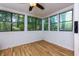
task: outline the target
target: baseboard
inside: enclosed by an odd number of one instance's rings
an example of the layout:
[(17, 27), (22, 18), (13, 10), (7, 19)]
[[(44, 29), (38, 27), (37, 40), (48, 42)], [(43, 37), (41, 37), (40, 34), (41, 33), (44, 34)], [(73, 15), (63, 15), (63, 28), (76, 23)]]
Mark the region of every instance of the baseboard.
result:
[(25, 42), (14, 45), (13, 45), (6, 47), (0, 48), (0, 50), (5, 50), (6, 49), (15, 47), (23, 45), (32, 43), (40, 41), (42, 41), (42, 39), (38, 40), (35, 40), (30, 42), (26, 42), (25, 44)]
[(56, 45), (54, 46), (60, 47), (65, 50), (67, 50), (73, 52), (74, 52), (74, 50), (66, 48), (57, 44), (49, 42), (50, 41), (45, 40), (43, 41), (50, 43), (48, 44)]

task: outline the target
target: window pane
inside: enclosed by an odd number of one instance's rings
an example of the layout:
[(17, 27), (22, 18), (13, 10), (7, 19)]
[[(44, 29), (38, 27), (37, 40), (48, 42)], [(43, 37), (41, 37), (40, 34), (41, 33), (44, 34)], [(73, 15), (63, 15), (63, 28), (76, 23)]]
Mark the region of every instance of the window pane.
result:
[(45, 18), (44, 21), (44, 30), (48, 30), (48, 18)]
[(23, 31), (24, 29), (24, 22), (20, 22), (19, 25), (20, 30)]
[(12, 31), (23, 31), (24, 29), (24, 15), (14, 14), (12, 16)]
[(7, 12), (6, 11), (6, 16), (5, 17), (6, 21), (11, 22), (11, 13)]
[(68, 31), (72, 31), (72, 21), (68, 22), (64, 22), (60, 23), (60, 29), (61, 31), (64, 30)]
[(56, 23), (52, 23), (54, 24), (50, 24), (50, 30), (53, 31), (57, 31), (58, 24)]
[(30, 18), (28, 18), (28, 29), (29, 31), (33, 29), (31, 29), (32, 27), (32, 26), (30, 22)]
[(12, 22), (18, 22), (18, 14), (12, 14)]
[(19, 15), (19, 22), (24, 22), (24, 15)]
[(0, 22), (0, 31), (11, 31), (11, 23), (9, 22)]
[(24, 29), (24, 22), (22, 22), (16, 23), (16, 22), (12, 24), (12, 31), (23, 31)]
[(35, 30), (35, 18), (30, 16), (28, 16), (28, 30), (31, 31)]
[(57, 25), (58, 21), (58, 16), (56, 15), (51, 17), (50, 18), (50, 30), (53, 31), (57, 31), (58, 23)]
[(5, 30), (4, 23), (5, 22), (0, 22), (0, 31), (4, 31)]
[(17, 23), (13, 23), (12, 26), (12, 31), (19, 31), (20, 29)]
[(5, 16), (6, 18), (6, 13), (1, 11), (0, 12), (0, 21), (6, 21)]
[(37, 19), (36, 22), (36, 30), (42, 30), (42, 20), (41, 19)]
[(58, 19), (56, 14), (55, 16), (51, 16), (50, 19), (50, 23), (54, 23), (58, 22)]
[(32, 17), (30, 16), (28, 16), (28, 22), (31, 23), (32, 21)]
[(7, 12), (0, 11), (0, 21), (10, 21), (11, 23), (11, 13)]
[(60, 16), (60, 22), (69, 21), (73, 20), (72, 19), (72, 11), (67, 11), (69, 12), (61, 13)]
[(6, 23), (5, 28), (6, 26), (6, 31), (11, 31), (11, 22), (4, 22)]
[(32, 25), (32, 23), (28, 23), (28, 30), (31, 31), (33, 30)]
[(24, 30), (24, 15), (19, 14), (21, 15), (17, 14), (4, 11), (0, 11), (0, 31), (7, 31), (16, 30), (14, 31), (20, 30)]
[(11, 31), (11, 13), (3, 11), (0, 11), (0, 31)]
[(2, 12), (1, 10), (0, 15), (0, 21), (10, 21), (11, 23), (11, 13), (7, 12)]
[(72, 31), (73, 27), (72, 29), (72, 11), (68, 11), (68, 12), (61, 13), (60, 16), (60, 30), (63, 31)]
[(33, 31), (38, 30), (42, 30), (42, 20), (39, 18), (34, 17), (30, 16), (28, 16), (28, 31)]

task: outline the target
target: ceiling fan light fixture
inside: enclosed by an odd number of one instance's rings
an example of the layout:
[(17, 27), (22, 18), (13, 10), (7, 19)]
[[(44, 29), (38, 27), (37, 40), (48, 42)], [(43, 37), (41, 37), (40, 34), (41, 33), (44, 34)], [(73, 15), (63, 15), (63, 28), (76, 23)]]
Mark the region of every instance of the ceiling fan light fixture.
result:
[(29, 11), (33, 11), (31, 10), (35, 7), (41, 8), (39, 9), (44, 10), (44, 7), (38, 3), (30, 3), (29, 10)]
[(30, 3), (30, 6), (36, 6), (36, 3)]

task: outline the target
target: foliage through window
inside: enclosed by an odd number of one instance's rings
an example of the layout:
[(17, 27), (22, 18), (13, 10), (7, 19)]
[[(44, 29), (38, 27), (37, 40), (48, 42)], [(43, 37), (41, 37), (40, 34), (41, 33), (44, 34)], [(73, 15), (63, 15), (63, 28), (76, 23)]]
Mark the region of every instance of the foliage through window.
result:
[(12, 30), (15, 31), (20, 31), (24, 30), (24, 16), (23, 15), (13, 14), (12, 17)]
[(57, 31), (58, 27), (58, 16), (56, 15), (52, 16), (50, 18), (50, 30), (53, 31)]
[(21, 15), (9, 12), (4, 11), (0, 11), (0, 30), (1, 32), (6, 31), (17, 31), (15, 30), (19, 31), (23, 31), (24, 29), (24, 15)]
[(0, 11), (0, 31), (10, 31), (11, 29), (11, 13), (5, 12)]
[(38, 30), (42, 30), (42, 19), (36, 17), (28, 16), (28, 31), (33, 31)]
[(48, 18), (44, 18), (44, 30), (46, 30), (47, 32), (48, 28)]
[(60, 31), (72, 31), (72, 11), (68, 11), (68, 12), (61, 13), (60, 16)]

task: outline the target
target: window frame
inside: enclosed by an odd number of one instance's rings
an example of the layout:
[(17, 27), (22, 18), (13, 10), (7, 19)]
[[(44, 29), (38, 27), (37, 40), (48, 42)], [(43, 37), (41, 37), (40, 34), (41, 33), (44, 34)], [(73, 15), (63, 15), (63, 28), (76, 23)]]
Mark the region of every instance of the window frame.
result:
[[(40, 18), (34, 17), (36, 18), (35, 27), (35, 31), (42, 31), (42, 24), (42, 19)], [(41, 29), (36, 29), (37, 27), (37, 25), (41, 26)], [(38, 19), (40, 22), (37, 24)], [(41, 24), (41, 25), (40, 25), (38, 24)]]
[[(35, 19), (35, 17), (28, 15), (27, 18), (27, 31), (36, 31), (36, 24), (34, 17)], [(33, 24), (34, 23), (33, 27), (32, 25), (31, 28), (33, 29), (29, 29), (29, 24)], [(31, 21), (31, 23), (29, 20), (29, 16)], [(33, 20), (34, 21), (31, 20), (32, 18)], [(35, 28), (33, 28), (34, 26)]]
[[(24, 17), (24, 21), (25, 19), (25, 15), (23, 14), (12, 12), (7, 11), (3, 10), (0, 10), (0, 12), (11, 13), (11, 21), (7, 21), (8, 22), (10, 22), (11, 23), (10, 27), (11, 25), (11, 29), (8, 31), (9, 30), (1, 31), (0, 32), (13, 32), (15, 30), (12, 30), (12, 23), (13, 23), (12, 20), (12, 14), (14, 14), (23, 15)], [(20, 22), (24, 24), (24, 28), (25, 26), (25, 22)], [(6, 23), (6, 21), (5, 21), (1, 21), (4, 22)], [(21, 31), (25, 31), (23, 30), (18, 30)], [(18, 15), (18, 17), (19, 17), (19, 16)], [(16, 22), (15, 21), (15, 23), (16, 23)]]
[[(66, 31), (70, 32), (73, 31), (73, 9), (72, 9), (59, 13), (59, 31)], [(67, 12), (71, 11), (72, 11), (72, 20), (68, 21), (65, 21), (61, 22), (60, 19), (60, 14), (62, 14)], [(64, 23), (62, 22), (72, 22), (72, 30), (61, 30), (60, 27), (60, 23)]]
[[(0, 10), (0, 12), (9, 13), (11, 14), (11, 21), (12, 19), (12, 13), (8, 11), (2, 10)], [(4, 23), (8, 22), (12, 24), (12, 22), (10, 21), (0, 21)], [(1, 31), (0, 32), (10, 32), (12, 28), (8, 31), (9, 30)], [(10, 26), (12, 27), (11, 24)]]
[[(18, 15), (18, 17), (17, 17), (18, 19), (17, 19), (17, 22), (11, 22), (12, 26), (13, 27), (13, 25), (14, 23), (17, 23), (17, 27), (18, 27), (19, 23), (23, 23), (23, 25), (26, 23), (24, 21), (21, 22), (19, 21), (19, 15), (22, 15), (24, 17), (24, 20), (25, 20), (25, 15), (22, 14), (18, 14), (18, 13), (12, 13), (12, 17), (13, 17), (13, 14), (15, 14)], [(24, 27), (23, 30), (13, 30), (13, 28), (11, 28), (12, 29), (12, 31), (24, 31)], [(11, 18), (12, 19), (12, 18)]]
[[(29, 16), (28, 14), (27, 19), (27, 31), (42, 31), (42, 22), (42, 18), (35, 17), (33, 16)], [(32, 30), (30, 29), (29, 28), (28, 24), (31, 24), (32, 25), (33, 23), (34, 27), (35, 27), (34, 29), (33, 26), (30, 28), (33, 28)], [(28, 17), (30, 17), (30, 19), (35, 18), (33, 20), (35, 21), (30, 22), (28, 21)], [(37, 29), (37, 25), (39, 24), (41, 24), (40, 27), (41, 25), (41, 29)], [(39, 23), (37, 24), (38, 19), (39, 20), (41, 20), (41, 23)]]
[[(59, 21), (58, 16), (60, 14), (56, 14), (54, 15), (53, 15), (49, 17), (50, 18), (49, 22), (50, 20), (50, 25), (49, 23), (50, 27), (50, 31), (58, 31), (58, 29), (59, 23), (58, 25)], [(51, 30), (51, 18), (52, 17), (54, 16), (57, 16), (58, 22), (56, 22), (52, 23), (52, 24), (56, 24), (57, 23), (57, 30)]]

